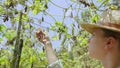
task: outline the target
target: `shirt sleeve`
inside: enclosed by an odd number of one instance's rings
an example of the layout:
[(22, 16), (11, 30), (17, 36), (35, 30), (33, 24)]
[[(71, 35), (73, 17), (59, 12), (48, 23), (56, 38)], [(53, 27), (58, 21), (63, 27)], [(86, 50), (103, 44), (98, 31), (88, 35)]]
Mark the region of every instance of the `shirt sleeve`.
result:
[(60, 60), (58, 60), (48, 66), (47, 68), (63, 68), (63, 66)]

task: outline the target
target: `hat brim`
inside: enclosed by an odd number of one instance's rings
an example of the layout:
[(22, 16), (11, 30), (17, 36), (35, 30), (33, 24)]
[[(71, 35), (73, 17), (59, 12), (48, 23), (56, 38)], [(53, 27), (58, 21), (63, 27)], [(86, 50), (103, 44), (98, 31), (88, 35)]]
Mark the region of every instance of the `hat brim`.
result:
[(80, 26), (90, 33), (93, 34), (94, 30), (94, 29), (101, 28), (110, 30), (118, 32), (120, 32), (120, 29), (119, 29), (112, 27), (101, 25), (95, 24), (83, 23), (84, 24), (80, 24)]

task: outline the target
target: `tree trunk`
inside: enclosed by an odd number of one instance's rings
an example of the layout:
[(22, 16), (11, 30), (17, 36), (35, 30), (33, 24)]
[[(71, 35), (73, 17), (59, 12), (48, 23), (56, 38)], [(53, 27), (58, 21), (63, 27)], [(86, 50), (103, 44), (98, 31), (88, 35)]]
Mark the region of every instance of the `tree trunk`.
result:
[(20, 16), (19, 20), (17, 33), (16, 42), (14, 50), (13, 59), (12, 58), (11, 68), (19, 68), (19, 64), (22, 50), (23, 44), (23, 39), (20, 39), (21, 33), (20, 33), (22, 25), (22, 12), (20, 12)]

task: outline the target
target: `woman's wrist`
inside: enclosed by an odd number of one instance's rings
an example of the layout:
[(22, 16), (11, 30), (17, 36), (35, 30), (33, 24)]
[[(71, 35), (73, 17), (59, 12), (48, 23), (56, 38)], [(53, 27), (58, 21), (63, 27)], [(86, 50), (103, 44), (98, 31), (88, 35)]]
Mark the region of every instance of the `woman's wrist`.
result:
[(46, 44), (44, 44), (45, 50), (52, 50), (52, 46), (51, 42), (46, 42)]
[(43, 44), (46, 46), (52, 46), (52, 45), (50, 41), (47, 41)]

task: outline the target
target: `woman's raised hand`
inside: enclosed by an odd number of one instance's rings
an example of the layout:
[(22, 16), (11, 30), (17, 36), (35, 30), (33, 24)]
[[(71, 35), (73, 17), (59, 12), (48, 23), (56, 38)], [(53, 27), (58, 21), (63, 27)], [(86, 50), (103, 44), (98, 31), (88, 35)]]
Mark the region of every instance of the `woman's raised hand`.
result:
[(39, 41), (45, 45), (51, 44), (50, 40), (48, 36), (49, 35), (47, 35), (43, 32), (41, 28), (36, 32), (36, 37), (37, 37)]

